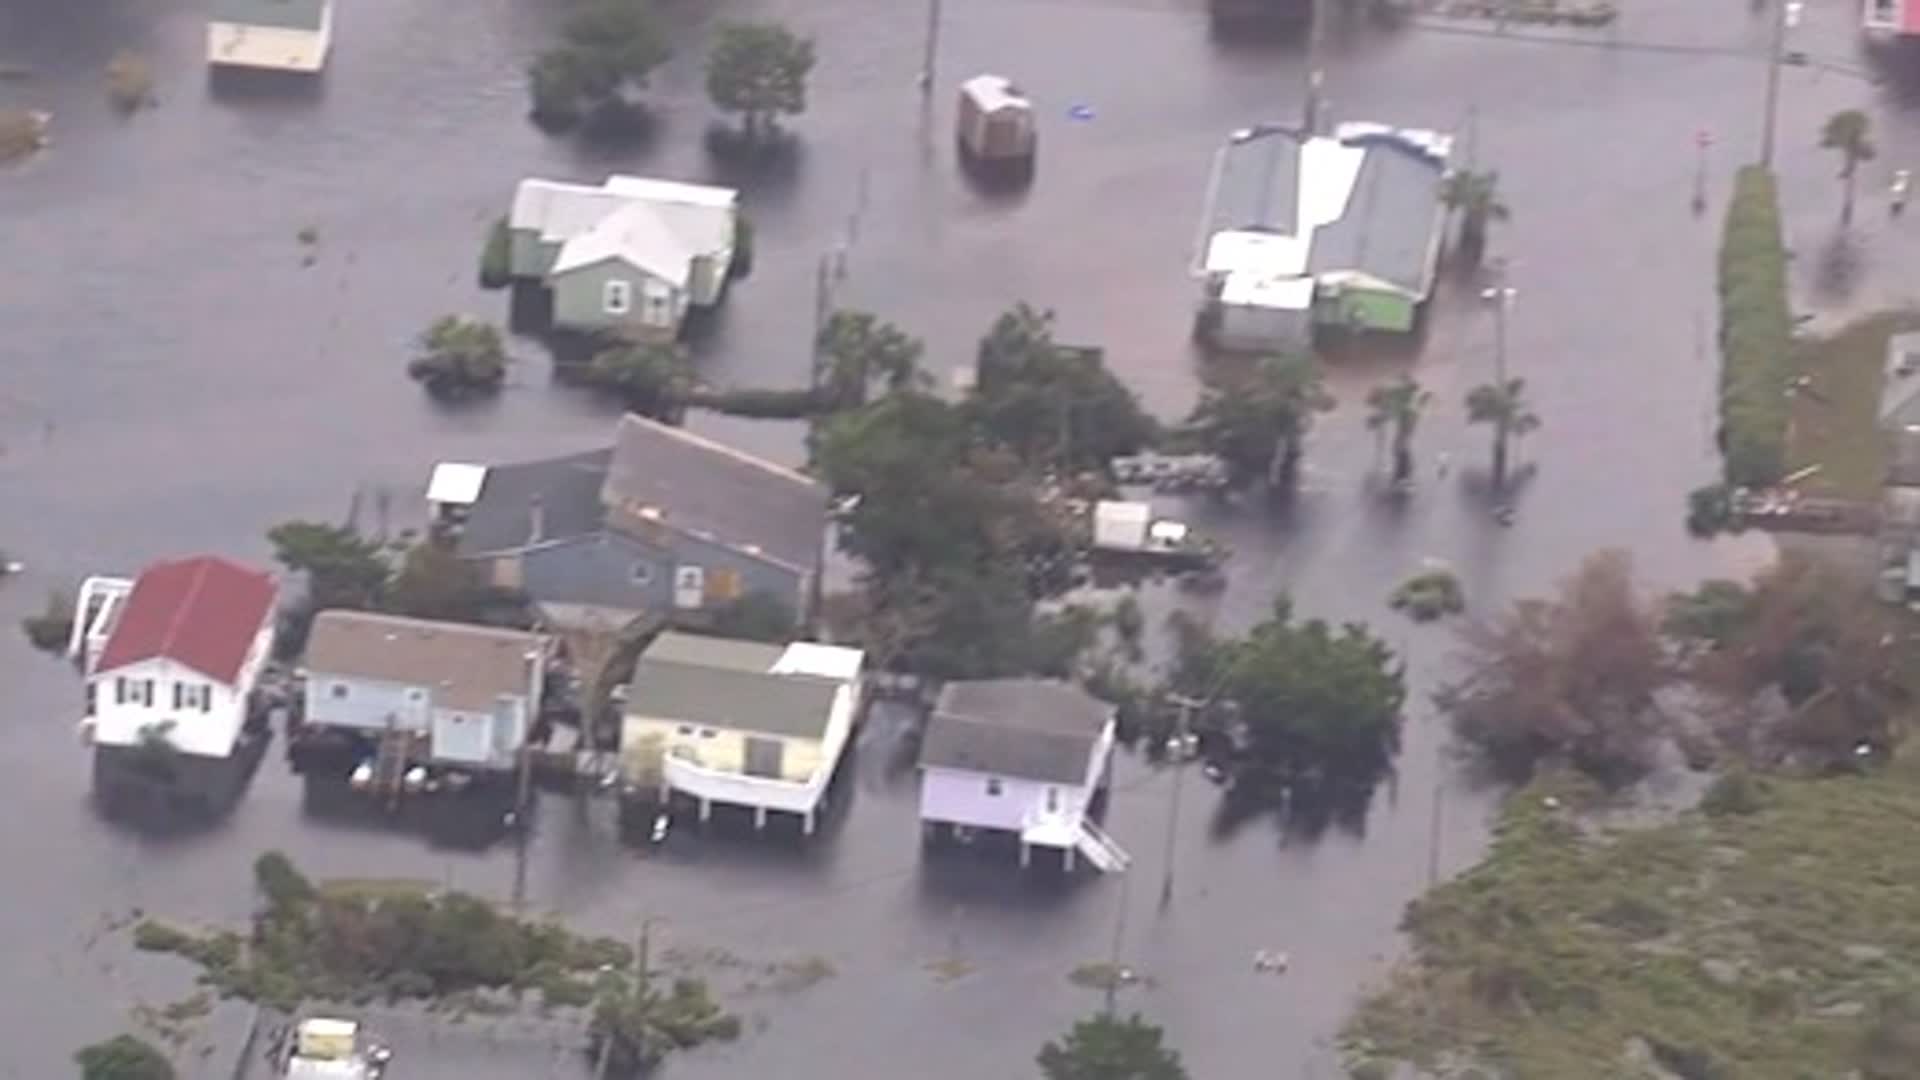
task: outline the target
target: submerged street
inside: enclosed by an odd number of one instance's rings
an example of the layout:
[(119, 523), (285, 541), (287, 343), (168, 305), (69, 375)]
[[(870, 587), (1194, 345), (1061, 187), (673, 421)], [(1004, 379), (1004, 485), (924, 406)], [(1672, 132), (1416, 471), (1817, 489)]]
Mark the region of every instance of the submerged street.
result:
[[(0, 0), (0, 63), (31, 66), (33, 78), (0, 84), (0, 102), (52, 112), (54, 146), (0, 179), (0, 547), (28, 566), (0, 592), (0, 863), (2, 1078), (61, 1076), (74, 1047), (128, 1027), (128, 1010), (186, 996), (184, 964), (132, 953), (120, 924), (132, 908), (187, 921), (243, 922), (253, 858), (278, 847), (315, 877), (428, 879), (503, 900), (512, 893), (513, 854), (436, 851), (416, 836), (310, 820), (276, 746), (232, 820), (203, 835), (153, 841), (104, 825), (91, 810), (75, 673), (30, 649), (14, 627), (56, 586), (201, 549), (264, 562), (266, 527), (292, 517), (339, 519), (354, 492), (390, 492), (396, 519), (414, 520), (434, 462), (509, 460), (604, 443), (617, 413), (550, 380), (545, 357), (526, 341), (499, 402), (452, 411), (433, 406), (402, 373), (415, 334), (449, 311), (505, 321), (505, 297), (472, 284), (482, 234), (523, 175), (597, 181), (610, 171), (733, 183), (706, 164), (700, 43), (711, 19), (772, 14), (817, 37), (821, 58), (793, 172), (743, 183), (759, 251), (700, 361), (712, 382), (780, 386), (805, 379), (817, 260), (846, 245), (841, 299), (924, 336), (936, 368), (964, 365), (994, 314), (1020, 300), (1058, 309), (1063, 340), (1103, 344), (1110, 364), (1164, 420), (1184, 416), (1199, 386), (1186, 268), (1212, 151), (1232, 128), (1299, 115), (1306, 71), (1297, 49), (1225, 48), (1209, 40), (1199, 0), (988, 0), (947, 7), (930, 122), (915, 88), (926, 11), (881, 0), (664, 0), (678, 56), (653, 82), (663, 121), (650, 144), (613, 153), (542, 135), (525, 122), (525, 67), (565, 8), (551, 0), (341, 0), (334, 62), (312, 94), (209, 93), (199, 6), (186, 0)], [(651, 917), (662, 949), (719, 950), (751, 967), (823, 959), (834, 972), (804, 987), (744, 989), (736, 965), (714, 979), (749, 1022), (742, 1041), (674, 1059), (673, 1077), (1023, 1076), (1040, 1044), (1101, 1003), (1067, 975), (1114, 952), (1146, 978), (1120, 998), (1163, 1024), (1196, 1077), (1340, 1076), (1330, 1039), (1361, 990), (1388, 970), (1405, 901), (1481, 853), (1488, 800), (1445, 769), (1429, 694), (1446, 670), (1449, 636), (1387, 612), (1386, 592), (1430, 557), (1453, 564), (1476, 611), (1543, 589), (1598, 547), (1627, 547), (1650, 586), (1747, 571), (1767, 557), (1764, 539), (1705, 545), (1684, 534), (1684, 494), (1715, 475), (1713, 258), (1729, 176), (1758, 146), (1764, 65), (1765, 17), (1740, 0), (1695, 5), (1629, 0), (1617, 30), (1539, 42), (1469, 23), (1330, 34), (1326, 90), (1331, 116), (1457, 131), (1457, 151), (1498, 172), (1513, 218), (1492, 236), (1516, 292), (1506, 347), (1545, 424), (1518, 452), (1533, 471), (1510, 527), (1495, 523), (1478, 488), (1488, 433), (1466, 429), (1459, 399), (1492, 371), (1493, 323), (1473, 281), (1446, 280), (1415, 358), (1352, 361), (1329, 372), (1341, 408), (1318, 419), (1294, 506), (1186, 510), (1235, 551), (1227, 592), (1205, 602), (1168, 590), (1155, 600), (1211, 612), (1223, 630), (1253, 623), (1284, 588), (1307, 615), (1371, 621), (1407, 654), (1414, 683), (1397, 783), (1381, 791), (1362, 829), (1288, 836), (1263, 819), (1221, 836), (1211, 828), (1216, 791), (1195, 772), (1175, 822), (1172, 902), (1160, 906), (1171, 777), (1122, 759), (1106, 829), (1136, 858), (1131, 873), (1048, 889), (1001, 869), (923, 864), (898, 720), (878, 715), (849, 771), (844, 811), (811, 848), (682, 836), (654, 856), (621, 849), (605, 814), (549, 797), (538, 822), (529, 883), (532, 907), (588, 929), (631, 936)], [(1777, 164), (1802, 308), (1826, 316), (1906, 298), (1900, 271), (1920, 270), (1911, 219), (1853, 245), (1840, 278), (1822, 271), (1840, 196), (1817, 131), (1836, 108), (1873, 111), (1885, 171), (1920, 160), (1920, 72), (1876, 86), (1860, 78), (1851, 3), (1810, 3), (1797, 46), (1834, 62), (1784, 72)], [(1031, 193), (1002, 201), (972, 193), (951, 162), (951, 86), (985, 69), (1016, 77), (1041, 108), (1040, 165)], [(576, 1076), (548, 1030), (496, 1033), (478, 1020), (467, 1034), (397, 1029), (395, 1078)], [(1437, 400), (1416, 438), (1422, 480), (1404, 508), (1380, 500), (1361, 398), (1408, 364)], [(123, 48), (154, 64), (160, 107), (124, 121), (105, 104), (101, 70)], [(695, 415), (696, 429), (782, 461), (800, 457), (797, 427)], [(1691, 210), (1698, 131), (1709, 131), (1707, 212)], [(1287, 975), (1254, 973), (1259, 949), (1289, 952)], [(1862, 222), (1883, 218), (1876, 178), (1862, 183)], [(311, 267), (296, 235), (316, 231)]]

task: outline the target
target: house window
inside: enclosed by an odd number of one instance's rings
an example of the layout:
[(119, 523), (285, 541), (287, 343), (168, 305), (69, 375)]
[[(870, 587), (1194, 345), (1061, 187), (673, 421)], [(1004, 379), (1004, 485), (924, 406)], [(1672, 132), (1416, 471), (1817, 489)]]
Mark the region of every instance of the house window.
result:
[(710, 739), (716, 737), (717, 733), (714, 729), (708, 728), (701, 728), (699, 732), (699, 737), (703, 739)]
[(425, 700), (426, 695), (424, 689), (417, 688), (410, 688), (407, 693), (407, 698), (410, 702), (419, 703)]
[(334, 682), (330, 688), (330, 694), (333, 699), (345, 699), (349, 693), (349, 688), (347, 684), (343, 682)]
[(1060, 808), (1059, 790), (1055, 787), (1049, 786), (1046, 790), (1046, 795), (1045, 799), (1046, 807), (1046, 811), (1050, 813), (1057, 813)]
[(632, 284), (625, 280), (612, 280), (605, 283), (603, 289), (603, 306), (606, 313), (612, 315), (626, 315), (632, 310)]
[(173, 701), (172, 706), (175, 711), (179, 710), (183, 708), (183, 700), (185, 696), (186, 684), (177, 681), (172, 684), (173, 696)]
[(154, 679), (144, 679), (137, 682), (136, 687), (138, 691), (139, 704), (150, 709), (153, 705), (155, 683)]
[(705, 594), (705, 572), (702, 566), (678, 566), (675, 571), (675, 590), (674, 603), (677, 608), (688, 609), (697, 609), (702, 606)]
[(173, 686), (174, 710), (198, 710), (204, 712), (210, 711), (210, 687), (205, 684), (181, 682), (175, 682)]
[(129, 680), (124, 677), (116, 677), (114, 698), (116, 704), (126, 704), (130, 702)]
[(645, 585), (650, 584), (653, 578), (653, 569), (650, 563), (643, 561), (633, 563), (630, 574), (632, 582), (637, 585)]
[(641, 321), (652, 326), (667, 327), (672, 325), (672, 293), (663, 283), (648, 281), (643, 288), (644, 308)]
[(986, 782), (986, 791), (989, 796), (997, 797), (1003, 794), (1003, 787), (1001, 779), (997, 777), (989, 777)]
[(695, 730), (692, 725), (686, 725), (684, 724), (677, 727), (677, 734), (687, 737), (692, 737)]

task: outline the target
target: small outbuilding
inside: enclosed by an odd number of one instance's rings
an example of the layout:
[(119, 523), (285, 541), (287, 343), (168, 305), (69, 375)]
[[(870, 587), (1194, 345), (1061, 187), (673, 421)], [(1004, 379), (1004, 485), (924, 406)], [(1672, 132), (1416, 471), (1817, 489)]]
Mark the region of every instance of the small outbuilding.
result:
[(961, 85), (956, 116), (956, 142), (963, 162), (981, 166), (993, 165), (1031, 170), (1037, 153), (1037, 134), (1032, 103), (1014, 83), (1001, 75), (983, 74), (967, 80)]

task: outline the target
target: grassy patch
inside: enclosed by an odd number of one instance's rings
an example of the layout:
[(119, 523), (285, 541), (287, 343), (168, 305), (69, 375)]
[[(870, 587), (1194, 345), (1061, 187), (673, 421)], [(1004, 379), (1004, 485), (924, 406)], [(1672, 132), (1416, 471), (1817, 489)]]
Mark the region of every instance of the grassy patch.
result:
[(1796, 349), (1796, 371), (1809, 381), (1792, 397), (1789, 466), (1794, 471), (1818, 465), (1820, 470), (1797, 486), (1810, 493), (1860, 500), (1876, 500), (1885, 474), (1888, 446), (1876, 423), (1888, 341), (1892, 334), (1920, 327), (1920, 317), (1912, 314), (1882, 314), (1859, 320), (1829, 337), (1800, 342)]
[(1891, 1076), (1875, 1065), (1916, 1030), (1911, 996), (1920, 984), (1920, 847), (1912, 843), (1910, 823), (1920, 814), (1920, 771), (1904, 764), (1883, 775), (1824, 780), (1769, 779), (1762, 794), (1745, 789), (1717, 814), (1689, 814), (1670, 824), (1634, 831), (1597, 831), (1531, 788), (1511, 800), (1485, 863), (1410, 905), (1406, 919), (1416, 956), (1359, 1012), (1348, 1031), (1349, 1048), (1361, 1060), (1404, 1059), (1427, 1066), (1470, 1059), (1520, 1077), (1609, 1078), (1635, 1074), (1630, 1059), (1650, 1059), (1682, 1077), (1778, 1080), (1836, 1076), (1858, 1067), (1866, 1077)]
[[(544, 1008), (591, 1008), (598, 1039), (614, 1039), (623, 1052), (655, 1060), (668, 1049), (692, 1047), (707, 1038), (731, 1038), (739, 1024), (714, 1001), (702, 979), (674, 979), (670, 990), (634, 974), (635, 950), (617, 939), (580, 936), (559, 925), (517, 919), (474, 897), (407, 880), (337, 881), (315, 887), (282, 854), (268, 853), (255, 862), (255, 884), (265, 902), (246, 936), (229, 931), (200, 933), (155, 919), (141, 920), (132, 933), (137, 949), (177, 954), (200, 967), (200, 982), (212, 991), (293, 1010), (305, 1002), (417, 999), (466, 1011), (473, 1003), (503, 998), (515, 1001), (535, 990)], [(157, 1030), (177, 1031), (188, 1015), (161, 1012), (147, 1018)]]

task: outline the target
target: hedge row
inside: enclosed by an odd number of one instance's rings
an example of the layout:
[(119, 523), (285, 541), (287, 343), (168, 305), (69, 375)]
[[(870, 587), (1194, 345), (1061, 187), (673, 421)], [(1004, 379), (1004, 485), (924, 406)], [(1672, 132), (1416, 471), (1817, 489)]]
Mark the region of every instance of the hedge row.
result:
[(1786, 263), (1774, 177), (1765, 168), (1749, 166), (1739, 170), (1725, 224), (1718, 266), (1720, 316), (1719, 339), (1722, 353), (1719, 438), (1726, 481), (1733, 486), (1762, 487), (1777, 483), (1787, 468), (1788, 386), (1792, 373), (1792, 318), (1788, 303)]

